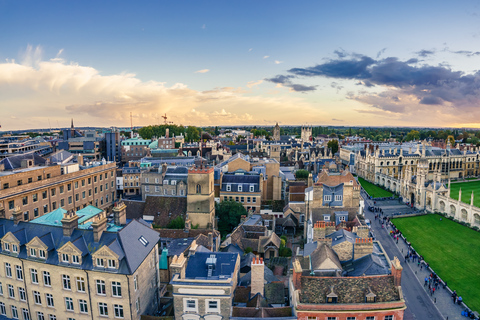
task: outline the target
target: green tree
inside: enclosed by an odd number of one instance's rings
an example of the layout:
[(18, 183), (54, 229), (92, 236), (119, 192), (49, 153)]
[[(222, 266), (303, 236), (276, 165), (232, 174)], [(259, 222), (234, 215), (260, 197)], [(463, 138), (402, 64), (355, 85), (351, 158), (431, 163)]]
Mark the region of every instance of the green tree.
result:
[(331, 140), (327, 143), (327, 147), (331, 149), (332, 150), (332, 154), (334, 154), (338, 151), (339, 147), (338, 140), (334, 139), (335, 140)]
[(447, 142), (450, 142), (452, 148), (453, 147), (454, 147), (456, 143), (455, 144), (455, 140), (453, 136), (454, 135), (448, 135), (447, 140)]
[(193, 126), (188, 126), (186, 130), (186, 140), (191, 141), (199, 141), (200, 139), (200, 134), (199, 129)]
[(306, 170), (302, 169), (295, 171), (295, 175), (296, 179), (307, 179), (309, 175), (309, 172)]
[(406, 135), (405, 140), (406, 141), (419, 140), (420, 138), (420, 132), (416, 130), (412, 130)]
[(281, 247), (279, 250), (279, 256), (282, 257), (291, 257), (292, 255), (292, 250), (290, 248), (286, 247)]
[(247, 214), (246, 210), (243, 205), (237, 202), (233, 201), (223, 201), (219, 204), (216, 204), (215, 209), (215, 213), (218, 220), (218, 229), (223, 237), (224, 236), (231, 232), (235, 227), (239, 224), (241, 216)]
[(178, 217), (170, 221), (167, 225), (167, 229), (184, 229), (185, 227), (185, 222), (182, 216), (178, 216)]

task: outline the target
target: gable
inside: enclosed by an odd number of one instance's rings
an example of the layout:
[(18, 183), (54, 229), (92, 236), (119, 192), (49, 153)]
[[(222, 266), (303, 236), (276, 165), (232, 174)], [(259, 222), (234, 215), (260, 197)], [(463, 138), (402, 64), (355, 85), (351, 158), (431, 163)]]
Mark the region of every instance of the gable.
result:
[(7, 232), (3, 238), (0, 240), (3, 242), (14, 243), (18, 245), (20, 244), (20, 241), (14, 236), (12, 232)]
[(95, 258), (99, 257), (112, 258), (118, 259), (119, 257), (118, 255), (105, 245), (104, 244), (101, 248), (91, 255)]
[(31, 241), (26, 244), (27, 247), (32, 248), (39, 248), (44, 250), (48, 250), (48, 246), (42, 241), (37, 237), (39, 236), (35, 236)]
[(76, 255), (82, 256), (82, 252), (74, 245), (69, 241), (67, 243), (57, 250), (60, 254), (62, 253)]

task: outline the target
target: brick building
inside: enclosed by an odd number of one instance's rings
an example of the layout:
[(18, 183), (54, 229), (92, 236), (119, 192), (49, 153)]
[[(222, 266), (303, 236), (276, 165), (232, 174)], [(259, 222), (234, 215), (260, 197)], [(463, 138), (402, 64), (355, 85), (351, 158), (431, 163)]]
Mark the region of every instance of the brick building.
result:
[(116, 168), (115, 163), (107, 162), (95, 162), (84, 165), (70, 162), (65, 164), (48, 166), (40, 165), (33, 159), (25, 158), (16, 163), (13, 158), (9, 160), (13, 166), (11, 170), (2, 170), (5, 166), (0, 166), (0, 216), (9, 220), (15, 208), (19, 207), (23, 214), (24, 221), (28, 221), (58, 208), (62, 208), (66, 210), (79, 210), (89, 205), (104, 209), (110, 207), (116, 198), (115, 180), (116, 176)]

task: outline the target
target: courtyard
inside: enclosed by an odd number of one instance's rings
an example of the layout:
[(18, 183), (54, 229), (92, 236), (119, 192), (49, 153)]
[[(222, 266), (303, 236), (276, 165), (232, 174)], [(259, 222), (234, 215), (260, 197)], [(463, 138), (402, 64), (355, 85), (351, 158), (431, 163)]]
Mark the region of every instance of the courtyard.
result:
[(480, 207), (480, 181), (472, 181), (468, 182), (450, 183), (450, 198), (458, 200), (459, 190), (461, 189), (462, 193), (462, 197), (461, 201), (470, 205), (471, 199), (472, 189), (474, 192), (474, 206)]
[(392, 221), (412, 245), (418, 253), (424, 257), (425, 261), (429, 263), (431, 267), (448, 285), (452, 290), (456, 290), (466, 304), (474, 310), (480, 310), (480, 258), (480, 233), (434, 213), (428, 215), (404, 218), (400, 218), (392, 219)]
[(391, 197), (394, 195), (392, 193), (381, 188), (367, 181), (360, 177), (357, 178), (359, 182), (363, 188), (368, 194), (370, 196), (374, 198), (378, 198)]

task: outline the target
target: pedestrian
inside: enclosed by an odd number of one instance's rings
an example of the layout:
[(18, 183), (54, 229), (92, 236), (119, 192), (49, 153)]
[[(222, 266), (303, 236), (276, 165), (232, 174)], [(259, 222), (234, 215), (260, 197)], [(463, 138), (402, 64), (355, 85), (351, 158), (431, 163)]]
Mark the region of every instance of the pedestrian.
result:
[(435, 287), (433, 287), (432, 290), (432, 296), (435, 292)]
[[(426, 287), (428, 282), (428, 278), (426, 276), (425, 279), (424, 287)], [(452, 295), (453, 297), (453, 294)]]

